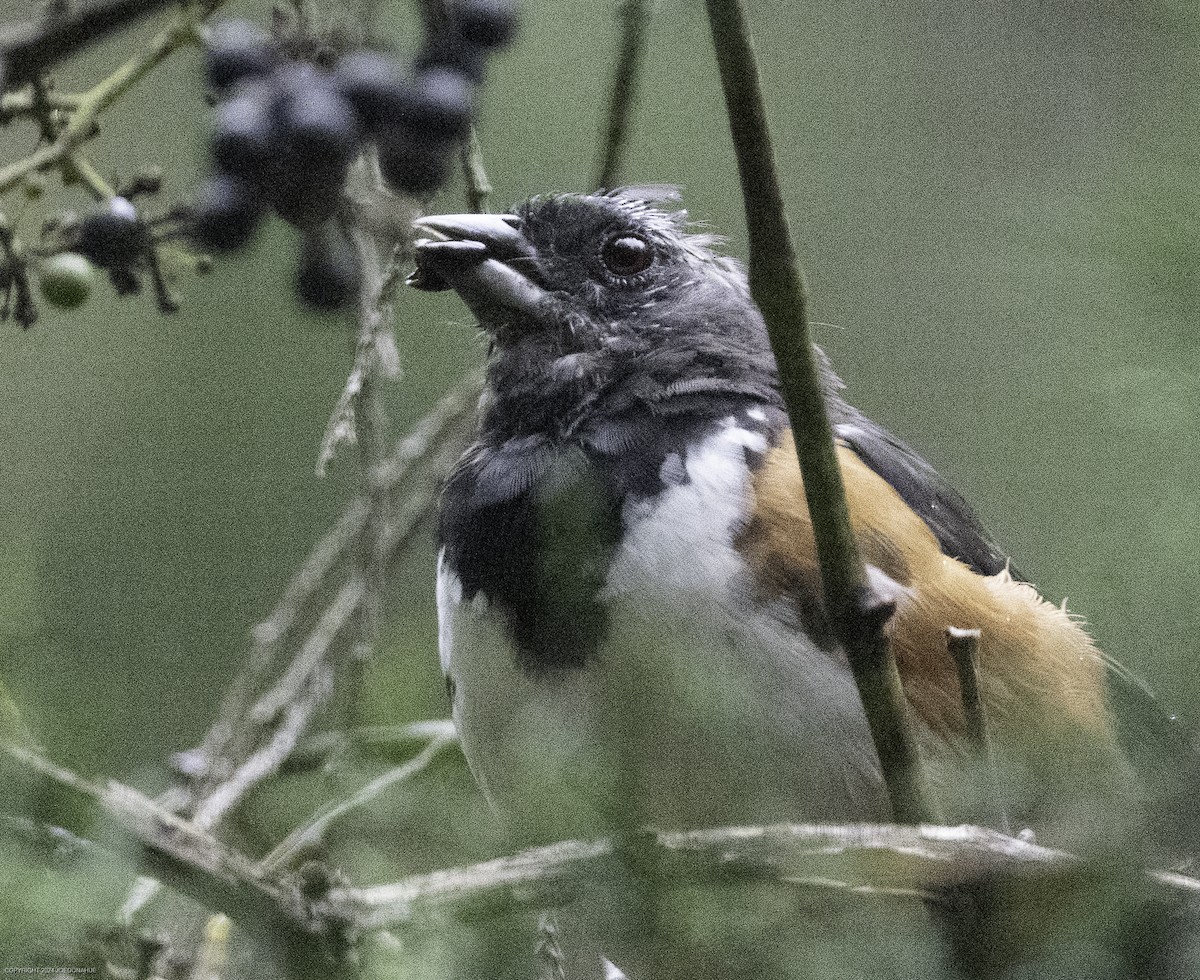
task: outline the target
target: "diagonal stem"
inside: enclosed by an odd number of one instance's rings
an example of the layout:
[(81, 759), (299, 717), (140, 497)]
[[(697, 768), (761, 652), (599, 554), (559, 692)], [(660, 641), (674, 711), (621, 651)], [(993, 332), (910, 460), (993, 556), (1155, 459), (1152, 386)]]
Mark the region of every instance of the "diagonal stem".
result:
[(845, 491), (825, 405), (818, 364), (809, 327), (807, 286), (797, 257), (784, 206), (750, 30), (740, 0), (707, 0), (708, 13), (740, 175), (748, 227), (750, 291), (763, 315), (780, 372), (782, 391), (794, 434), (819, 559), (825, 603), (846, 652), (869, 723), (896, 821), (907, 823), (929, 822), (935, 818), (915, 741), (909, 725), (899, 676), (884, 630), (892, 610), (873, 594), (852, 528)]
[(623, 0), (620, 10), (622, 29), (620, 53), (613, 69), (602, 158), (598, 171), (595, 186), (602, 189), (611, 189), (618, 183), (629, 138), (633, 110), (636, 104), (637, 89), (647, 46), (652, 8), (652, 0)]

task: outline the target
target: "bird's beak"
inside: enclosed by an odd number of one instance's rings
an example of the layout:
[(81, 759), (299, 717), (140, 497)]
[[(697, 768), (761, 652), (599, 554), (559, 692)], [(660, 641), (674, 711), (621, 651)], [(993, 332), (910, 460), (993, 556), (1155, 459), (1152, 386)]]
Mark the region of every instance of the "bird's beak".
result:
[(535, 315), (544, 308), (550, 295), (519, 268), (523, 266), (532, 272), (535, 266), (535, 249), (519, 229), (519, 219), (512, 215), (457, 214), (422, 217), (413, 223), (420, 236), (415, 243), (416, 269), (408, 278), (408, 284), (423, 290), (455, 289), (483, 324), (498, 313)]

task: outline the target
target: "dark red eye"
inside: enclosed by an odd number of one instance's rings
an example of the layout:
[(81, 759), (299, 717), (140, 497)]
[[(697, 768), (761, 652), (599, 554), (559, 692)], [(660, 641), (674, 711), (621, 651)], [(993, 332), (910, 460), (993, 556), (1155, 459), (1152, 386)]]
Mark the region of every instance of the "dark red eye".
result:
[(608, 271), (616, 276), (631, 276), (643, 272), (651, 265), (654, 256), (651, 246), (642, 238), (631, 235), (620, 235), (612, 238), (604, 245), (601, 257)]

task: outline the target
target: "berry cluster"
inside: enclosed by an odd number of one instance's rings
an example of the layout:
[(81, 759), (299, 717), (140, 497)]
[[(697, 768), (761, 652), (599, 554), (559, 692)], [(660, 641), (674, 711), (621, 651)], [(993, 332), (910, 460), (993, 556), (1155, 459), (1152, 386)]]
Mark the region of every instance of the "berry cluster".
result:
[[(38, 317), (31, 284), (34, 275), (44, 301), (60, 309), (74, 309), (86, 302), (92, 291), (98, 269), (106, 274), (119, 296), (141, 293), (144, 279), (149, 278), (161, 312), (173, 312), (179, 307), (160, 266), (158, 247), (177, 235), (179, 216), (174, 211), (148, 220), (133, 202), (142, 196), (157, 194), (161, 187), (162, 175), (152, 168), (139, 174), (83, 217), (67, 210), (44, 223), (39, 244), (18, 240), (11, 226), (0, 217), (0, 322), (12, 315), (24, 328), (32, 325)], [(41, 196), (41, 185), (26, 187), (29, 196)]]
[(134, 269), (144, 258), (150, 246), (149, 230), (140, 219), (135, 206), (126, 198), (118, 195), (68, 229), (67, 237), (72, 243), (72, 249), (44, 258), (39, 267), (39, 288), (44, 298), (53, 306), (71, 310), (88, 300), (94, 280), (94, 269), (98, 267), (106, 270), (119, 295), (139, 292), (140, 284)]
[(368, 48), (347, 52), (323, 69), (308, 59), (288, 57), (282, 44), (249, 22), (234, 20), (215, 25), (208, 42), (206, 64), (208, 83), (221, 95), (211, 147), (216, 173), (201, 187), (193, 216), (191, 234), (199, 245), (217, 252), (246, 244), (269, 209), (303, 233), (297, 292), (306, 303), (319, 308), (342, 307), (355, 293), (359, 276), (356, 262), (343, 233), (332, 229), (348, 169), (366, 143), (376, 145), (382, 176), (392, 189), (411, 196), (432, 193), (448, 178), (454, 153), (469, 131), (487, 54), (509, 43), (516, 27), (514, 0), (459, 0), (448, 6), (446, 18), (427, 37), (410, 70), (388, 55)]

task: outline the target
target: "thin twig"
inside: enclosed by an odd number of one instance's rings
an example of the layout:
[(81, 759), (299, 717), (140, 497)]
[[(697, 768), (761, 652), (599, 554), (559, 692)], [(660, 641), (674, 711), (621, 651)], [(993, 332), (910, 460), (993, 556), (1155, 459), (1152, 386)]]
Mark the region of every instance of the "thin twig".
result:
[[(362, 529), (367, 513), (365, 499), (352, 500), (334, 526), (315, 546), (287, 587), (278, 605), (254, 630), (255, 647), (265, 654), (264, 648), (281, 642), (287, 637), (301, 610), (322, 585), (337, 562), (346, 556)], [(473, 369), (458, 380), (428, 413), (398, 443), (380, 470), (380, 479), (387, 492), (394, 492), (410, 474), (414, 465), (428, 458), (450, 429), (461, 424), (473, 410), (482, 384), (481, 373)]]
[(652, 11), (652, 0), (622, 0), (619, 14), (622, 27), (620, 52), (612, 72), (604, 143), (595, 186), (602, 189), (611, 189), (617, 184), (627, 148), (640, 77), (649, 35), (648, 29)]
[(328, 660), (331, 647), (361, 607), (365, 592), (363, 580), (356, 575), (344, 584), (322, 614), (316, 626), (277, 683), (258, 700), (250, 711), (250, 720), (258, 726), (266, 726), (290, 705), (298, 700), (311, 683), (313, 677)]
[(560, 943), (556, 918), (552, 912), (544, 911), (539, 915), (535, 948), (535, 958), (538, 974), (538, 980), (566, 980), (566, 966), (565, 957)]
[[(252, 752), (252, 741), (259, 729), (250, 722), (251, 707), (262, 695), (263, 680), (284, 649), (299, 621), (340, 563), (348, 556), (366, 526), (368, 508), (365, 499), (353, 499), (328, 533), (319, 540), (286, 587), (278, 605), (253, 629), (253, 644), (248, 662), (232, 683), (223, 701), (220, 718), (210, 729), (198, 749), (176, 755), (182, 770), (203, 783), (227, 778), (229, 770), (243, 759), (242, 748)], [(449, 471), (444, 448), (439, 456), (438, 445), (454, 446), (451, 430), (462, 425), (471, 414), (482, 383), (480, 372), (472, 371), (462, 378), (396, 446), (379, 477), (389, 493), (395, 494), (405, 482), (428, 471), (425, 485), (398, 507), (385, 538), (385, 550), (390, 560), (409, 538), (434, 502), (436, 483)]]
[(277, 770), (305, 731), (311, 718), (327, 699), (332, 684), (326, 669), (312, 675), (308, 683), (285, 708), (280, 721), (265, 745), (256, 751), (237, 768), (229, 778), (207, 793), (194, 809), (193, 818), (201, 827), (212, 828), (257, 785)]
[(483, 383), (482, 371), (473, 368), (455, 382), (429, 413), (414, 425), (398, 443), (381, 470), (381, 479), (391, 492), (406, 477), (414, 463), (428, 457), (451, 428), (461, 425), (474, 412)]
[(81, 860), (107, 860), (111, 857), (108, 852), (92, 841), (76, 835), (61, 827), (37, 822), (28, 818), (0, 814), (0, 826), (5, 840), (21, 839), (24, 844), (41, 852), (49, 860), (57, 864)]
[(217, 840), (192, 822), (178, 817), (131, 788), (112, 781), (101, 787), (27, 749), (10, 746), (0, 749), (0, 767), (7, 787), (19, 780), (29, 788), (28, 798), (50, 808), (38, 816), (45, 822), (82, 836), (105, 840), (107, 846), (127, 860), (132, 856), (142, 871), (211, 910), (224, 912), (252, 936), (276, 947), (282, 941), (322, 956), (327, 939), (334, 935), (337, 919), (313, 917), (306, 899), (297, 891), (262, 877), (248, 858)]
[(345, 799), (329, 805), (310, 822), (287, 835), (260, 863), (260, 869), (266, 874), (294, 864), (297, 858), (322, 842), (329, 827), (344, 815), (369, 804), (389, 788), (424, 771), (446, 747), (457, 744), (457, 736), (440, 734), (433, 737), (419, 754), (404, 764), (387, 771), (365, 785)]
[(471, 126), (467, 138), (462, 147), (461, 159), (467, 192), (469, 210), (474, 213), (488, 213), (490, 200), (493, 189), (485, 167), (481, 145), (475, 127)]
[[(367, 417), (372, 413), (363, 411), (373, 403), (372, 378), (377, 369), (393, 362), (391, 352), (383, 350), (387, 340), (382, 330), (375, 330), (369, 325), (360, 330), (356, 347), (355, 358), (343, 389), (327, 423), (318, 454), (316, 470), (318, 476), (324, 476), (330, 463), (343, 443), (354, 442), (365, 437), (370, 444), (375, 423)], [(390, 325), (386, 332), (390, 338)]]
[(76, 110), (79, 104), (79, 95), (57, 92), (52, 90), (38, 93), (32, 84), (17, 91), (4, 92), (0, 99), (0, 122), (23, 116), (35, 116), (46, 110), (64, 110), (68, 112)]
[(64, 165), (68, 167), (77, 180), (82, 182), (95, 199), (102, 201), (112, 198), (115, 192), (111, 185), (103, 178), (87, 158), (80, 151), (76, 150), (68, 154), (64, 161)]
[(981, 639), (980, 630), (948, 627), (946, 631), (947, 649), (956, 666), (968, 735), (987, 784), (989, 802), (996, 817), (998, 828), (1005, 833), (1011, 833), (1009, 818), (1001, 793), (984, 702), (981, 696), (978, 669), (978, 650)]
[[(282, 639), (292, 631), (294, 622), (325, 581), (336, 561), (348, 552), (366, 519), (362, 502), (347, 509), (329, 534), (320, 541), (288, 588), (284, 600), (264, 623), (264, 645), (256, 645), (251, 661), (230, 688), (221, 716), (196, 750), (178, 753), (179, 768), (201, 785), (197, 800), (204, 800), (232, 771), (255, 751), (265, 729), (302, 687), (301, 681), (318, 668), (314, 650), (323, 655), (329, 648), (322, 644), (311, 645), (317, 633), (335, 624), (340, 631), (358, 608), (355, 591), (343, 587), (325, 609), (316, 629), (269, 691), (258, 690)], [(449, 434), (452, 425), (462, 425), (470, 385), (450, 394), (396, 449), (396, 469), (388, 471), (391, 493), (409, 476), (422, 476), (422, 483), (396, 505), (382, 543), (386, 560), (393, 561), (436, 505), (438, 488), (461, 452), (460, 441)]]
[[(364, 665), (375, 649), (382, 623), (386, 567), (383, 540), (389, 521), (390, 498), (379, 471), (385, 463), (387, 420), (380, 382), (382, 375), (397, 376), (399, 363), (392, 326), (394, 315), (393, 286), (400, 263), (394, 244), (387, 249), (387, 259), (380, 256), (380, 244), (367, 229), (356, 225), (350, 230), (363, 274), (359, 313), (359, 349), (365, 352), (361, 382), (350, 403), (359, 453), (361, 482), (368, 506), (366, 522), (353, 551), (355, 567), (364, 584), (357, 640), (346, 674), (346, 706), (353, 719), (359, 707)], [(372, 161), (365, 161), (363, 166), (371, 168)]]
[[(628, 866), (622, 846), (610, 841), (567, 841), (466, 867), (444, 869), (383, 885), (333, 888), (311, 900), (190, 822), (115, 781), (100, 787), (20, 746), (0, 748), (0, 777), (23, 798), (38, 801), (36, 820), (65, 828), (73, 835), (98, 835), (119, 855), (135, 854), (142, 869), (207, 908), (227, 914), (256, 937), (281, 938), (310, 952), (353, 931), (435, 926), (484, 909), (492, 917), (514, 909), (552, 909), (569, 902), (598, 877)], [(1043, 873), (1085, 875), (1094, 885), (1097, 866), (1069, 853), (976, 826), (780, 824), (687, 831), (642, 831), (640, 846), (653, 855), (654, 875), (687, 883), (773, 882), (786, 887), (854, 889), (865, 886), (878, 896), (918, 900), (999, 872), (1013, 885), (1023, 879), (1035, 885)], [(1144, 879), (1168, 897), (1200, 899), (1200, 880), (1177, 872), (1144, 871)], [(26, 817), (6, 824), (21, 833), (30, 823)], [(40, 827), (33, 832), (35, 843), (46, 839)]]
[(306, 737), (292, 752), (281, 771), (289, 774), (309, 771), (324, 765), (350, 746), (360, 753), (388, 756), (401, 752), (410, 752), (414, 743), (423, 744), (435, 738), (457, 739), (457, 730), (452, 719), (438, 719), (398, 725), (368, 725), (346, 730), (329, 730)]
[(937, 819), (907, 715), (899, 675), (883, 629), (894, 609), (873, 594), (851, 525), (841, 472), (830, 428), (808, 320), (808, 296), (785, 211), (750, 32), (740, 0), (706, 0), (738, 166), (748, 225), (750, 291), (763, 315), (778, 366), (804, 480), (804, 488), (817, 549), (825, 603), (846, 653), (865, 710), (896, 820), (905, 823), (929, 822)]
[(269, 615), (252, 629), (254, 655), (270, 661), (273, 648), (288, 637), (297, 619), (312, 597), (325, 583), (328, 576), (338, 561), (344, 557), (350, 544), (361, 531), (366, 518), (366, 502), (360, 498), (355, 498), (347, 506), (332, 528), (320, 538), (287, 585), (279, 602)]
[[(922, 900), (938, 890), (1000, 871), (1023, 873), (1034, 881), (1039, 872), (1086, 872), (1093, 867), (1074, 855), (975, 826), (869, 824), (838, 826), (801, 823), (674, 832), (646, 831), (643, 844), (654, 854), (654, 874), (669, 880), (730, 882), (765, 881), (808, 889), (821, 880), (840, 890), (865, 887), (881, 897)], [(485, 909), (497, 916), (506, 910), (560, 907), (574, 901), (590, 882), (612, 871), (620, 860), (620, 849), (610, 840), (567, 841), (466, 867), (446, 869), (392, 883), (361, 888), (333, 888), (324, 899), (362, 929), (427, 927)], [(1170, 872), (1146, 871), (1148, 882), (1175, 897), (1200, 898), (1200, 880)]]
[[(184, 8), (175, 14), (165, 29), (153, 38), (146, 47), (86, 92), (79, 95), (77, 107), (55, 142), (39, 149), (26, 157), (0, 169), (0, 193), (6, 193), (30, 173), (43, 171), (69, 162), (70, 156), (78, 146), (95, 134), (97, 117), (121, 98), (127, 91), (183, 45), (195, 42), (197, 15)], [(228, 0), (210, 0), (201, 16), (206, 17)]]
[[(309, 664), (298, 673), (313, 679), (309, 687), (298, 687), (289, 680), (286, 684), (297, 700), (271, 699), (280, 708), (269, 721), (255, 722), (251, 712), (258, 687), (269, 665), (255, 658), (234, 681), (222, 707), (222, 716), (211, 728), (199, 748), (176, 754), (176, 767), (200, 787), (183, 795), (178, 787), (159, 798), (164, 806), (169, 799), (173, 809), (192, 813), (209, 829), (214, 828), (247, 793), (286, 764), (313, 715), (324, 705), (330, 691), (329, 664)], [(455, 440), (449, 437), (439, 452), (426, 459), (428, 483), (414, 491), (396, 508), (394, 522), (388, 528), (382, 545), (390, 559), (399, 553), (435, 506), (437, 488), (461, 452)], [(324, 611), (314, 631), (296, 656), (307, 659), (306, 646), (316, 635), (337, 625), (339, 632), (358, 607), (346, 593), (340, 593)], [(121, 911), (126, 923), (158, 893), (158, 883), (143, 877), (129, 893)], [(332, 543), (328, 535), (321, 543), (324, 556)], [(259, 714), (265, 719), (270, 713), (264, 705)], [(311, 578), (316, 569), (308, 566), (306, 574)], [(340, 529), (349, 511), (337, 525)]]

